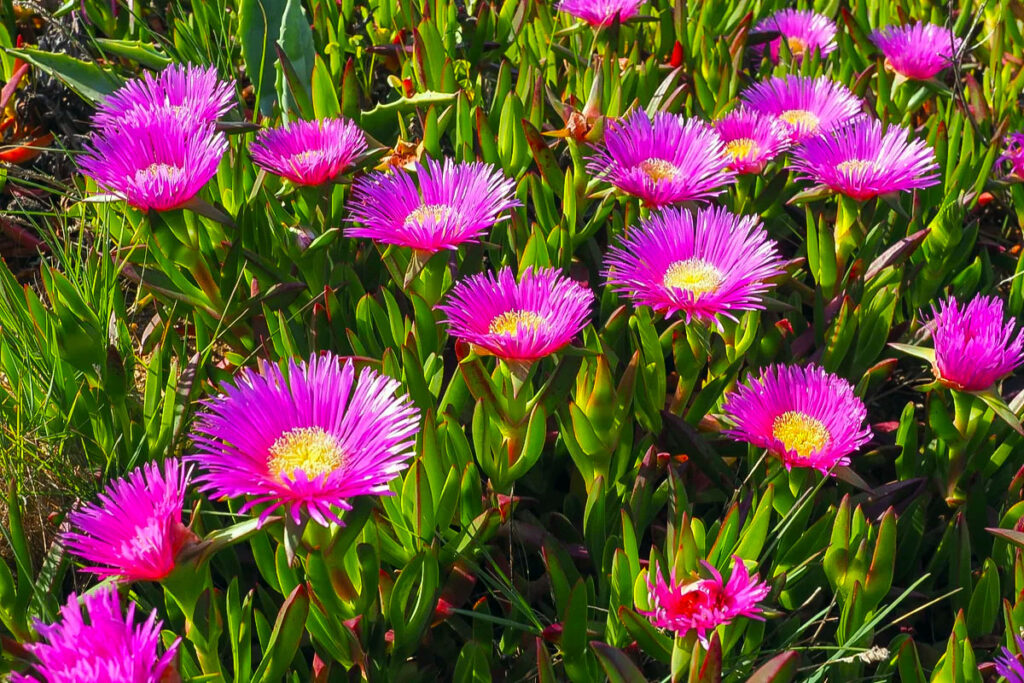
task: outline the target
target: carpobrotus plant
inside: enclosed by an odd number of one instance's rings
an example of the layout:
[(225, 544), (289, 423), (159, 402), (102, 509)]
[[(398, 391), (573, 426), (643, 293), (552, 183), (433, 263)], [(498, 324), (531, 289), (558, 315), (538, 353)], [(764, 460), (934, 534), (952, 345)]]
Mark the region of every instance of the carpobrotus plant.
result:
[(177, 459), (169, 459), (162, 466), (150, 463), (130, 473), (127, 477), (111, 482), (95, 503), (86, 504), (71, 514), (70, 520), (74, 530), (63, 535), (63, 542), (69, 551), (88, 563), (84, 569), (100, 576), (113, 577), (125, 581), (158, 581), (167, 577), (177, 566), (177, 558), (184, 548), (195, 539), (195, 535), (183, 524), (182, 515), (185, 492), (189, 478), (188, 470)]
[(834, 22), (826, 16), (810, 10), (783, 9), (760, 21), (752, 30), (751, 35), (778, 33), (778, 37), (769, 40), (767, 48), (773, 62), (779, 62), (780, 43), (784, 41), (795, 60), (800, 61), (806, 56), (818, 51), (823, 58), (836, 50), (835, 38), (837, 30)]
[(939, 182), (938, 169), (933, 150), (920, 140), (907, 140), (907, 132), (897, 126), (884, 130), (880, 121), (864, 119), (819, 136), (808, 139), (793, 151), (791, 166), (803, 180), (824, 186), (836, 192), (857, 200), (865, 200), (881, 195), (929, 187)]
[(118, 683), (158, 683), (178, 679), (173, 665), (180, 639), (175, 639), (161, 655), (160, 632), (162, 625), (154, 609), (143, 623), (136, 623), (136, 605), (130, 602), (126, 612), (122, 612), (118, 592), (108, 585), (80, 597), (71, 592), (65, 605), (60, 610), (57, 621), (51, 624), (37, 622), (35, 626), (40, 636), (40, 642), (28, 644), (25, 649), (37, 660), (29, 674), (13, 673), (11, 683), (82, 683), (86, 681)]
[(714, 128), (725, 145), (725, 150), (730, 159), (729, 168), (740, 174), (756, 174), (761, 172), (769, 162), (789, 146), (789, 131), (781, 122), (755, 111), (741, 107), (715, 121)]
[(280, 508), (298, 524), (305, 514), (320, 524), (343, 523), (338, 511), (351, 509), (352, 497), (386, 494), (388, 483), (407, 467), (418, 425), (418, 415), (396, 381), (365, 367), (357, 374), (353, 362), (328, 353), (302, 362), (290, 361), (286, 370), (265, 362), (258, 371), (247, 369), (206, 404), (195, 422), (193, 437), (198, 450), (188, 458), (202, 469), (196, 480), (201, 490), (215, 497), (246, 498), (241, 511), (258, 507), (261, 523)]
[(584, 21), (593, 26), (606, 26), (617, 20), (621, 22), (626, 21), (637, 14), (639, 6), (643, 4), (644, 0), (562, 0), (557, 4), (557, 9)]
[[(996, 672), (1006, 680), (1006, 683), (1024, 683), (1024, 663), (1021, 662), (1020, 656), (1004, 646), (1000, 650), (1000, 654), (995, 660), (995, 666)], [(1016, 648), (1019, 652), (1024, 650), (1024, 638), (1020, 635), (1015, 635)]]
[(951, 61), (960, 48), (962, 41), (946, 27), (921, 22), (897, 26), (890, 26), (872, 31), (871, 38), (885, 57), (885, 67), (907, 79), (926, 80), (934, 77), (950, 65)]
[(963, 304), (952, 296), (933, 306), (934, 316), (928, 325), (932, 332), (935, 352), (935, 374), (939, 382), (952, 388), (965, 391), (985, 391), (1024, 362), (1024, 330), (1013, 320), (1006, 321), (1003, 302), (995, 297), (977, 296)]
[(450, 332), (455, 337), (476, 347), (481, 351), (509, 361), (531, 362), (549, 355), (566, 346), (583, 328), (589, 320), (594, 297), (589, 288), (566, 277), (554, 269), (526, 269), (517, 282), (511, 268), (504, 268), (496, 274), (480, 273), (459, 282), (439, 309), (445, 313)]
[(749, 573), (741, 558), (733, 556), (732, 571), (727, 582), (716, 568), (705, 562), (703, 566), (709, 577), (686, 580), (672, 573), (667, 581), (656, 566), (648, 577), (648, 593), (652, 610), (640, 612), (647, 616), (656, 627), (670, 630), (681, 636), (693, 632), (705, 647), (709, 646), (708, 634), (740, 617), (763, 620), (758, 604), (769, 593), (769, 587), (756, 576)]
[(670, 209), (654, 215), (629, 232), (619, 243), (610, 249), (606, 261), (608, 283), (618, 291), (631, 297), (636, 305), (645, 305), (667, 316), (678, 312), (683, 314), (688, 322), (694, 319), (707, 323), (721, 315), (730, 318), (743, 311), (763, 308), (762, 295), (770, 288), (769, 279), (782, 273), (776, 244), (769, 239), (757, 218), (737, 216), (722, 208), (710, 207), (693, 213), (679, 209)]
[(383, 244), (392, 244), (427, 253), (434, 253), (443, 249), (456, 249), (460, 244), (477, 241), (496, 223), (507, 218), (503, 213), (519, 204), (514, 195), (514, 182), (493, 166), (483, 163), (456, 163), (449, 159), (440, 162), (428, 159), (425, 164), (416, 163), (414, 174), (398, 167), (389, 173), (374, 173), (356, 180), (351, 201), (351, 221), (358, 226), (348, 228), (346, 232), (350, 237), (368, 238)]
[(748, 107), (767, 116), (777, 119), (785, 126), (792, 142), (801, 142), (853, 121), (862, 116), (863, 103), (846, 86), (824, 77), (783, 76), (757, 83), (742, 92), (741, 96)]
[(780, 459), (787, 469), (798, 467), (814, 468), (824, 474), (831, 474), (836, 466), (849, 464), (851, 455), (870, 439), (872, 431), (863, 425), (867, 410), (848, 382), (815, 365), (805, 367), (773, 365), (766, 368), (756, 378), (750, 379), (727, 398), (722, 410), (734, 426), (725, 432), (728, 436), (766, 449)]
[(274, 174), (281, 176), (299, 185), (315, 186), (331, 181), (350, 167), (365, 152), (367, 145), (364, 133), (351, 121), (340, 118), (332, 118), (307, 121), (296, 121), (282, 127), (262, 130), (249, 148), (255, 163)]
[(638, 197), (650, 206), (660, 206), (694, 200), (705, 200), (720, 193), (733, 179), (733, 172), (729, 170), (731, 160), (722, 141), (706, 122), (662, 112), (649, 116), (643, 109), (638, 109), (620, 121), (610, 122), (606, 131), (604, 145), (595, 152), (587, 166), (590, 171), (625, 193)]
[(1010, 164), (1005, 175), (1014, 180), (1024, 180), (1024, 133), (1016, 132), (1007, 136), (1006, 146), (1003, 153), (997, 160), (997, 164)]
[(101, 101), (93, 118), (93, 125), (100, 129), (115, 128), (138, 112), (165, 110), (196, 127), (214, 123), (235, 106), (234, 82), (221, 80), (215, 67), (171, 64), (158, 74), (144, 73), (141, 77), (130, 81)]
[(92, 137), (79, 161), (83, 173), (94, 179), (101, 189), (141, 210), (165, 211), (182, 207), (195, 197), (215, 174), (219, 163), (227, 148), (227, 141), (224, 135), (213, 131), (211, 126), (184, 121), (178, 113), (161, 108), (153, 110), (137, 109), (123, 118), (116, 129), (100, 131)]
[(155, 609), (163, 648), (179, 642), (161, 683), (468, 680), (761, 682), (889, 681), (981, 683), (1024, 624), (1024, 136), (1024, 18), (1017, 0), (900, 1), (602, 0), (403, 2), (398, 0), (16, 1), (0, 8), (0, 470), (8, 484), (0, 503), (0, 673), (30, 674), (36, 621), (55, 623), (66, 598), (113, 585), (140, 623)]

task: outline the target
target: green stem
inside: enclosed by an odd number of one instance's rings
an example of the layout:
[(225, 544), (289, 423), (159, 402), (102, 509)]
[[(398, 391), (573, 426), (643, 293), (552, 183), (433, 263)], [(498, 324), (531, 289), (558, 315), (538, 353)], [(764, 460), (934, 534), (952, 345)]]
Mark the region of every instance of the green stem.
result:
[(857, 221), (861, 208), (859, 201), (843, 195), (838, 195), (838, 201), (837, 216), (835, 228), (835, 243), (838, 273), (844, 272), (847, 261), (863, 240), (863, 232)]
[(946, 503), (952, 507), (957, 507), (966, 501), (966, 497), (959, 485), (966, 468), (967, 454), (967, 446), (973, 431), (970, 418), (975, 397), (969, 393), (957, 391), (953, 391), (954, 411), (954, 424), (961, 437), (960, 441), (949, 445), (949, 468), (946, 481)]

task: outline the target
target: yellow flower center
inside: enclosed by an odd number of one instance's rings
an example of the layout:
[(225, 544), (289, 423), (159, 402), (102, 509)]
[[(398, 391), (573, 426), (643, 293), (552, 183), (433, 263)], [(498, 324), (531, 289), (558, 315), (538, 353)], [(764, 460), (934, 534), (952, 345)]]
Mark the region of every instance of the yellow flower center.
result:
[(743, 160), (755, 155), (760, 151), (757, 142), (750, 138), (737, 138), (726, 143), (726, 152), (731, 155), (734, 160)]
[(878, 168), (877, 162), (871, 160), (855, 159), (851, 159), (837, 164), (837, 170), (846, 173), (857, 173), (862, 172), (868, 169), (875, 170)]
[(813, 131), (817, 129), (820, 123), (820, 119), (811, 111), (800, 109), (793, 109), (782, 112), (779, 116), (780, 119), (791, 125), (799, 127), (809, 131)]
[(795, 451), (800, 457), (807, 457), (826, 446), (831, 441), (831, 435), (823, 423), (817, 419), (798, 411), (786, 411), (775, 418), (772, 429), (773, 436), (783, 444), (787, 450)]
[(791, 53), (795, 56), (801, 56), (807, 48), (807, 44), (802, 39), (795, 37), (787, 37), (787, 43)]
[(639, 164), (641, 169), (651, 180), (655, 182), (676, 177), (679, 173), (679, 168), (667, 160), (656, 158), (649, 158)]
[(510, 310), (502, 313), (492, 319), (489, 326), (489, 333), (492, 334), (516, 337), (521, 327), (530, 330), (537, 330), (545, 323), (544, 318), (535, 312), (524, 310)]
[(310, 479), (335, 471), (343, 465), (344, 457), (336, 437), (319, 427), (303, 427), (290, 430), (279, 437), (269, 449), (270, 457), (267, 464), (270, 472), (279, 477), (291, 476), (295, 472), (301, 470)]
[(293, 162), (297, 164), (303, 164), (318, 160), (323, 156), (322, 152), (319, 150), (306, 150), (295, 154), (292, 157)]
[(149, 166), (138, 171), (136, 175), (137, 180), (149, 179), (153, 180), (163, 176), (173, 181), (178, 179), (184, 172), (182, 168), (170, 164), (162, 163), (154, 163)]
[(705, 260), (695, 257), (672, 263), (666, 271), (663, 277), (663, 285), (668, 288), (678, 288), (697, 296), (703, 294), (716, 292), (724, 280), (724, 275), (721, 270)]
[(417, 225), (421, 225), (426, 222), (428, 218), (432, 218), (435, 224), (440, 222), (452, 214), (452, 207), (441, 204), (425, 204), (416, 208), (408, 214), (404, 222), (404, 227), (409, 227)]

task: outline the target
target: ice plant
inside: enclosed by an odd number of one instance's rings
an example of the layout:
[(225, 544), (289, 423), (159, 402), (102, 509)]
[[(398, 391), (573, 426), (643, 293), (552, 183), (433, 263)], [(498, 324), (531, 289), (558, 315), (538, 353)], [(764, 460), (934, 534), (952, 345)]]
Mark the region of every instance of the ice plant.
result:
[(740, 174), (759, 174), (769, 162), (789, 145), (788, 131), (779, 121), (749, 109), (741, 107), (725, 115), (714, 123), (714, 127), (725, 146), (725, 150), (730, 160), (729, 165), (731, 169)]
[(280, 507), (298, 524), (306, 512), (317, 524), (342, 523), (337, 511), (351, 509), (351, 497), (388, 494), (388, 483), (407, 467), (419, 423), (417, 412), (405, 394), (395, 395), (401, 384), (366, 367), (357, 374), (352, 362), (329, 353), (301, 362), (289, 361), (286, 372), (274, 364), (263, 363), (258, 371), (244, 368), (234, 382), (225, 386), (220, 394), (207, 401), (196, 419), (192, 436), (198, 452), (188, 457), (204, 470), (197, 478), (203, 492), (215, 497), (248, 497), (241, 511), (265, 505), (260, 514), (261, 524)]
[(192, 124), (166, 108), (151, 111), (137, 110), (123, 118), (120, 126), (95, 133), (79, 160), (82, 172), (95, 180), (101, 188), (138, 209), (163, 211), (182, 207), (190, 201), (215, 174), (219, 163), (227, 148), (227, 141), (223, 134), (215, 132), (211, 125)]
[(590, 289), (564, 276), (557, 270), (527, 268), (517, 282), (510, 268), (505, 267), (495, 275), (488, 272), (477, 274), (457, 283), (445, 303), (437, 307), (444, 312), (452, 335), (488, 353), (509, 361), (533, 361), (555, 352), (569, 343), (585, 326), (590, 316), (594, 296)]
[(160, 632), (162, 625), (154, 610), (144, 622), (136, 624), (135, 603), (129, 603), (126, 613), (122, 613), (117, 590), (111, 586), (103, 586), (79, 598), (73, 592), (59, 612), (58, 620), (50, 625), (37, 621), (34, 625), (40, 636), (40, 641), (26, 645), (26, 649), (38, 660), (28, 675), (12, 673), (11, 683), (157, 683), (170, 680), (174, 672), (172, 666), (181, 639), (175, 640), (164, 654), (160, 654)]
[(1003, 302), (996, 297), (976, 296), (964, 305), (951, 296), (933, 307), (934, 316), (930, 323), (935, 353), (934, 369), (939, 382), (954, 389), (966, 391), (985, 391), (1024, 362), (1024, 330), (1013, 320), (1005, 320)]
[(925, 80), (932, 78), (949, 65), (954, 55), (961, 46), (962, 40), (958, 38), (947, 28), (929, 23), (914, 23), (900, 26), (890, 26), (875, 30), (871, 34), (871, 39), (884, 55), (886, 68), (908, 79)]
[(844, 86), (825, 77), (816, 78), (790, 75), (774, 78), (755, 84), (740, 94), (748, 107), (770, 117), (777, 119), (786, 126), (791, 141), (799, 142), (862, 117), (863, 102)]
[(791, 53), (796, 61), (802, 61), (805, 54), (810, 55), (817, 49), (824, 58), (836, 49), (836, 26), (832, 20), (825, 16), (810, 10), (783, 9), (761, 21), (751, 31), (752, 35), (778, 32), (779, 36), (770, 41), (767, 48), (773, 62), (779, 62), (780, 42), (785, 41)]
[(347, 236), (369, 238), (381, 243), (398, 245), (429, 253), (445, 249), (456, 249), (460, 244), (478, 241), (492, 225), (504, 219), (503, 212), (520, 204), (514, 197), (515, 182), (496, 167), (485, 163), (456, 163), (450, 159), (440, 162), (428, 159), (425, 164), (416, 163), (414, 174), (396, 166), (390, 173), (374, 173), (356, 180), (350, 205), (351, 220), (361, 226), (346, 229)]
[(884, 131), (880, 121), (864, 119), (808, 140), (791, 152), (791, 168), (798, 172), (803, 180), (828, 187), (834, 191), (857, 200), (864, 200), (885, 194), (928, 187), (939, 182), (938, 166), (933, 150), (922, 140), (908, 140), (906, 130), (894, 126)]
[(261, 130), (250, 147), (250, 152), (255, 163), (268, 171), (300, 185), (316, 186), (331, 181), (351, 166), (367, 147), (365, 136), (354, 122), (341, 118), (294, 121), (281, 127)]
[(670, 630), (682, 637), (693, 631), (706, 649), (709, 645), (708, 635), (719, 626), (730, 624), (733, 619), (742, 616), (762, 620), (757, 603), (769, 593), (769, 587), (756, 576), (749, 573), (740, 557), (733, 556), (732, 572), (727, 582), (715, 568), (706, 562), (701, 562), (711, 578), (678, 581), (674, 571), (667, 582), (655, 566), (648, 578), (649, 599), (652, 609), (648, 611), (638, 610), (648, 617), (654, 626)]
[(89, 564), (83, 568), (102, 577), (113, 576), (125, 581), (158, 581), (166, 577), (175, 567), (179, 552), (195, 537), (182, 523), (182, 511), (189, 475), (178, 459), (168, 459), (161, 465), (149, 463), (110, 483), (98, 497), (97, 502), (84, 505), (69, 515), (73, 530), (64, 534), (63, 541), (67, 549)]
[(616, 20), (622, 22), (626, 21), (637, 14), (638, 8), (645, 0), (562, 0), (557, 6), (558, 11), (567, 13), (580, 19), (593, 26), (603, 26), (611, 24)]
[(648, 306), (667, 316), (680, 311), (689, 322), (692, 318), (710, 322), (718, 314), (735, 319), (734, 313), (763, 307), (761, 297), (770, 287), (766, 280), (781, 273), (780, 260), (775, 243), (768, 238), (758, 218), (751, 216), (739, 217), (722, 208), (708, 207), (693, 213), (680, 209), (669, 209), (655, 214), (630, 231), (608, 254), (606, 263), (608, 282), (617, 291), (631, 297), (635, 304)]
[(234, 106), (234, 82), (220, 80), (215, 67), (171, 64), (158, 74), (146, 73), (140, 78), (132, 80), (105, 98), (99, 105), (92, 124), (100, 128), (118, 127), (124, 119), (140, 111), (166, 110), (197, 126), (214, 123)]
[(725, 432), (730, 437), (766, 449), (781, 459), (787, 469), (794, 467), (810, 467), (827, 474), (835, 466), (849, 464), (851, 454), (869, 440), (871, 433), (863, 424), (866, 417), (866, 408), (849, 383), (813, 364), (806, 367), (773, 365), (766, 367), (757, 378), (749, 380), (726, 399), (723, 410), (734, 426)]
[[(1007, 683), (1024, 683), (1024, 663), (1022, 663), (1020, 657), (1012, 652), (1008, 647), (1003, 646), (999, 657), (994, 660), (996, 672), (1001, 676), (1005, 678)], [(1024, 638), (1020, 635), (1015, 635), (1015, 641), (1019, 651), (1024, 651)]]
[(725, 185), (733, 181), (735, 174), (728, 168), (732, 159), (716, 132), (705, 122), (663, 112), (656, 113), (652, 119), (643, 109), (637, 109), (622, 120), (609, 123), (605, 136), (604, 146), (591, 157), (588, 169), (622, 191), (640, 198), (653, 207), (691, 200), (702, 200), (720, 193)]
[(1010, 177), (1020, 180), (1024, 180), (1024, 133), (1020, 132), (1010, 133), (1008, 139), (1007, 146), (1002, 156), (997, 160), (997, 165), (1006, 162), (1010, 162), (1010, 169), (1007, 174)]

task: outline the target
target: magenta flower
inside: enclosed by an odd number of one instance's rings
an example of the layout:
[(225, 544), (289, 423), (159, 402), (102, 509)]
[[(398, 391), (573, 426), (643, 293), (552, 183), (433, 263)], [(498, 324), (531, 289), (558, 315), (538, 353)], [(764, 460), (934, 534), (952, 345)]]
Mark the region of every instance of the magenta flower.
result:
[(1003, 302), (995, 297), (977, 296), (962, 306), (953, 296), (933, 307), (934, 316), (930, 323), (935, 352), (935, 373), (941, 383), (954, 389), (966, 391), (984, 391), (1018, 367), (1024, 360), (1024, 331), (1013, 320), (1005, 321)]
[(734, 312), (763, 308), (761, 297), (770, 287), (766, 280), (781, 273), (781, 261), (774, 242), (770, 240), (756, 217), (735, 215), (723, 208), (708, 207), (693, 213), (680, 209), (669, 209), (653, 215), (627, 234), (618, 245), (611, 248), (606, 259), (608, 282), (616, 291), (630, 296), (636, 305), (646, 305), (665, 315), (682, 312), (688, 322), (693, 318), (710, 322), (719, 314), (735, 320)]
[(825, 77), (813, 77), (792, 76), (776, 77), (756, 84), (744, 91), (741, 96), (749, 107), (765, 115), (777, 119), (786, 126), (791, 142), (800, 142), (862, 117), (863, 102), (844, 86)]
[(870, 199), (879, 195), (928, 187), (939, 182), (938, 166), (933, 150), (922, 140), (908, 141), (904, 129), (894, 127), (884, 132), (880, 121), (864, 119), (821, 136), (809, 139), (792, 152), (791, 168), (800, 173), (801, 179), (828, 187), (834, 191), (858, 200)]
[[(1020, 657), (1012, 652), (1008, 647), (1004, 646), (1001, 649), (1001, 654), (994, 661), (997, 674), (1005, 678), (1007, 683), (1024, 683), (1024, 663), (1022, 663)], [(1019, 651), (1024, 651), (1024, 638), (1020, 635), (1015, 635), (1014, 638)]]
[(693, 630), (705, 648), (709, 647), (709, 633), (741, 616), (762, 620), (761, 608), (756, 605), (769, 593), (769, 587), (755, 575), (749, 574), (742, 560), (733, 555), (733, 569), (727, 583), (715, 568), (706, 562), (701, 562), (712, 578), (678, 582), (674, 571), (667, 582), (655, 566), (648, 578), (649, 601), (652, 607), (651, 611), (637, 610), (650, 619), (654, 626), (674, 631), (677, 635), (684, 636)]
[(388, 483), (407, 467), (419, 426), (418, 414), (406, 394), (395, 395), (401, 384), (366, 367), (356, 376), (353, 363), (328, 353), (300, 363), (291, 360), (285, 373), (277, 366), (263, 362), (259, 371), (243, 369), (235, 383), (225, 386), (222, 394), (207, 401), (196, 420), (192, 437), (199, 451), (188, 458), (205, 469), (197, 479), (203, 491), (215, 497), (249, 497), (241, 511), (266, 504), (260, 515), (261, 525), (277, 508), (284, 508), (298, 524), (304, 510), (314, 521), (325, 526), (331, 521), (343, 523), (335, 509), (351, 510), (350, 497), (388, 494)]
[(638, 8), (645, 0), (563, 0), (556, 6), (559, 11), (565, 12), (578, 18), (593, 26), (603, 26), (611, 24), (616, 20), (624, 22), (637, 14)]
[(1010, 169), (1007, 175), (1018, 180), (1024, 179), (1024, 133), (1020, 132), (1016, 132), (1009, 135), (1007, 145), (1003, 155), (997, 159), (997, 164), (1001, 164), (1005, 162), (1010, 162)]
[(513, 361), (532, 361), (555, 352), (569, 343), (586, 325), (591, 313), (594, 296), (590, 289), (564, 276), (555, 269), (526, 269), (517, 283), (511, 269), (506, 267), (496, 274), (480, 273), (457, 283), (445, 304), (437, 307), (445, 312), (452, 335), (502, 359)]
[(702, 200), (720, 193), (723, 186), (734, 180), (734, 174), (728, 167), (732, 158), (725, 152), (725, 146), (711, 127), (705, 122), (663, 112), (655, 113), (653, 121), (644, 110), (638, 109), (620, 121), (609, 123), (605, 135), (605, 145), (590, 158), (588, 169), (624, 192), (639, 197), (651, 206), (661, 206), (691, 200)]
[(156, 76), (147, 72), (141, 78), (133, 79), (103, 100), (99, 105), (92, 124), (100, 128), (114, 128), (121, 124), (123, 119), (140, 111), (166, 110), (177, 115), (195, 127), (205, 124), (213, 124), (233, 107), (235, 97), (233, 81), (220, 81), (215, 67), (171, 64)]
[(723, 409), (735, 427), (725, 432), (730, 437), (766, 449), (780, 458), (787, 469), (794, 467), (812, 467), (827, 475), (834, 466), (850, 464), (849, 456), (871, 438), (870, 429), (862, 425), (866, 417), (866, 408), (849, 383), (813, 364), (806, 367), (773, 365), (764, 369), (760, 376), (742, 385), (726, 399)]
[(962, 40), (954, 36), (951, 31), (941, 26), (929, 23), (915, 23), (899, 26), (890, 26), (871, 32), (871, 39), (884, 55), (886, 66), (896, 73), (909, 79), (924, 80), (932, 78), (949, 65), (954, 55), (962, 44)]
[(79, 161), (83, 173), (94, 179), (103, 190), (123, 199), (137, 209), (164, 211), (181, 207), (194, 197), (215, 174), (219, 163), (227, 148), (227, 141), (223, 134), (214, 132), (211, 125), (193, 125), (183, 120), (171, 110), (136, 110), (121, 120), (119, 127), (95, 133)]
[(346, 234), (350, 237), (366, 237), (385, 244), (393, 244), (431, 253), (444, 249), (455, 249), (462, 243), (478, 241), (490, 227), (504, 218), (501, 213), (520, 204), (514, 197), (515, 183), (494, 166), (484, 163), (456, 163), (448, 159), (442, 164), (428, 159), (425, 166), (417, 162), (415, 175), (397, 167), (390, 173), (375, 173), (358, 179), (354, 185), (351, 203), (352, 219), (363, 227), (348, 228)]
[(297, 184), (313, 186), (322, 184), (332, 180), (355, 163), (353, 162), (368, 148), (364, 133), (350, 120), (339, 118), (329, 118), (310, 121), (295, 121), (282, 127), (261, 130), (250, 147), (250, 152), (255, 163), (270, 172), (283, 177)]
[(129, 603), (126, 615), (122, 613), (117, 592), (112, 586), (103, 586), (83, 596), (81, 606), (74, 592), (60, 611), (58, 621), (48, 625), (37, 621), (34, 625), (40, 636), (40, 642), (28, 644), (26, 648), (38, 661), (29, 675), (12, 673), (11, 683), (161, 683), (176, 675), (173, 664), (181, 638), (176, 640), (163, 654), (159, 653), (162, 622), (157, 619), (155, 609), (142, 624), (135, 623), (135, 603)]
[(801, 62), (805, 54), (812, 54), (817, 49), (824, 58), (836, 49), (835, 37), (837, 32), (836, 25), (828, 17), (810, 10), (783, 9), (761, 21), (752, 29), (751, 34), (778, 33), (780, 36), (770, 41), (768, 48), (772, 61), (778, 64), (781, 41), (785, 40), (795, 61)]
[(715, 129), (725, 146), (725, 151), (730, 158), (729, 167), (739, 174), (753, 174), (760, 173), (768, 162), (789, 146), (788, 129), (778, 121), (751, 110), (742, 107), (725, 115), (714, 123)]
[(98, 497), (98, 502), (84, 505), (70, 515), (71, 525), (77, 530), (64, 533), (63, 542), (68, 550), (89, 563), (84, 569), (103, 577), (116, 577), (124, 581), (161, 581), (176, 567), (176, 559), (183, 548), (194, 540), (196, 536), (182, 524), (182, 512), (189, 474), (177, 459), (168, 459), (163, 464), (149, 463), (110, 483)]

